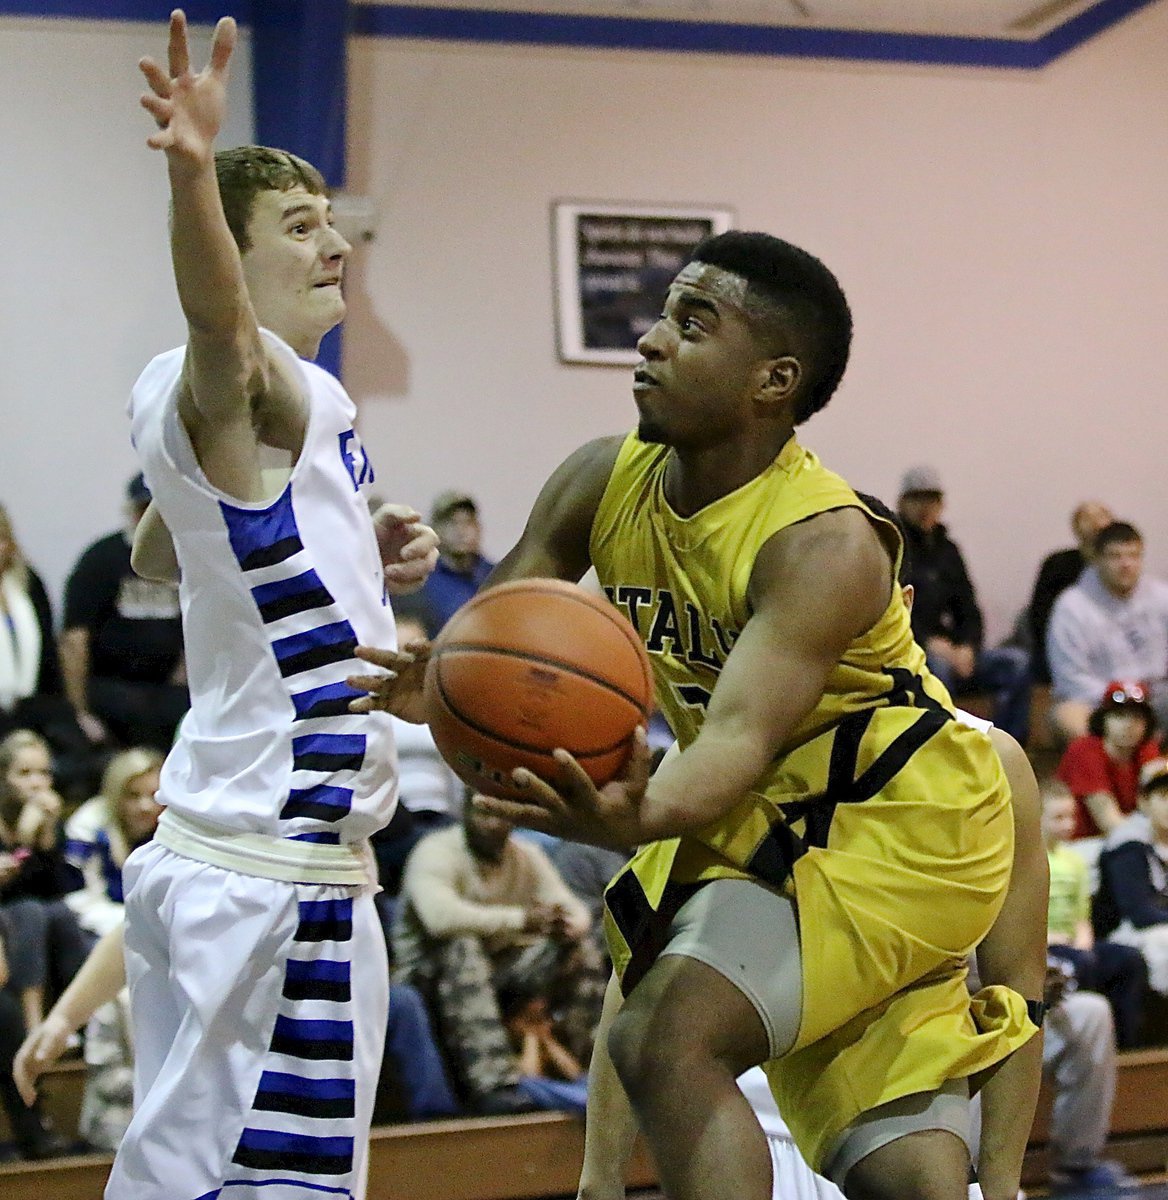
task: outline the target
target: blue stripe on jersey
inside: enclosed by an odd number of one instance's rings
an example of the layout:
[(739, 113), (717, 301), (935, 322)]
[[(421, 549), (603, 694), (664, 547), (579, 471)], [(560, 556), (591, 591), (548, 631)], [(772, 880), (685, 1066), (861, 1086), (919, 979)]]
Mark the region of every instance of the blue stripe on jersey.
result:
[(351, 998), (350, 968), (348, 961), (289, 959), (282, 994), (288, 1000), (323, 1000), (337, 1002), (348, 1002)]
[(299, 923), (293, 941), (300, 942), (349, 941), (352, 936), (352, 899), (313, 901), (302, 901), (299, 905)]
[[(264, 567), (263, 576), (252, 576), (251, 595), (267, 635), (297, 721), (313, 720), (326, 730), (335, 718), (350, 718), (349, 704), (361, 694), (335, 679), (337, 670), (319, 671), (352, 661), (358, 638), (348, 619), (337, 619), (342, 611), (309, 561), (298, 529), (291, 480), (279, 497), (265, 509), (246, 509), (221, 501), (219, 505), (232, 550), (247, 580), (247, 573)], [(336, 785), (328, 776), (362, 770), (367, 743), (364, 735), (318, 733), (292, 739), (293, 770), (325, 776), (315, 788), (291, 789), (280, 814), (280, 821), (341, 822), (353, 810), (354, 790)], [(279, 831), (284, 838), (337, 845), (341, 839), (335, 831), (289, 830), (285, 824)], [(306, 941), (326, 934), (309, 930)]]
[(219, 506), (227, 527), (230, 543), (237, 560), (245, 571), (283, 561), (303, 548), (298, 531), (292, 504), (292, 491), (290, 483), (275, 502), (266, 509), (243, 509), (221, 501)]
[(354, 1040), (352, 1022), (293, 1018), (280, 1014), (276, 1019), (270, 1047), (273, 1052), (308, 1060), (352, 1061)]
[(350, 1137), (319, 1137), (258, 1129), (244, 1128), (233, 1158), (234, 1163), (255, 1169), (277, 1168), (321, 1175), (342, 1175), (352, 1170), (354, 1138)]
[(359, 770), (363, 764), (366, 745), (365, 734), (338, 734), (316, 733), (292, 738), (293, 769), (334, 772), (342, 770)]
[(345, 620), (273, 640), (272, 644), (282, 676), (287, 677), (317, 667), (351, 659), (358, 639), (349, 622)]
[(208, 1193), (196, 1200), (217, 1200), (222, 1189), (238, 1187), (257, 1188), (278, 1186), (342, 1197), (345, 1200), (354, 1200), (352, 1191), (345, 1187), (339, 1187), (281, 1177), (275, 1177), (268, 1179), (246, 1179), (226, 1180), (221, 1189)]
[(355, 1081), (351, 1079), (316, 1079), (279, 1072), (264, 1071), (253, 1104), (253, 1110), (279, 1112), (316, 1119), (335, 1119), (355, 1117)]
[(344, 682), (337, 682), (299, 692), (294, 692), (291, 697), (296, 711), (296, 720), (347, 714), (352, 701), (362, 697), (364, 693), (357, 691)]
[(330, 821), (339, 820), (351, 810), (353, 792), (351, 788), (323, 784), (312, 788), (291, 790), (280, 815), (281, 820), (290, 820), (298, 817)]
[(264, 623), (268, 623), (301, 612), (330, 605), (334, 600), (314, 570), (310, 569), (289, 579), (281, 579), (253, 587), (251, 591)]
[[(278, 1186), (342, 1197), (345, 1200), (354, 1200), (352, 1191), (345, 1187), (339, 1187), (281, 1177), (274, 1177), (269, 1179), (247, 1179), (227, 1180), (222, 1184), (223, 1189), (237, 1187), (257, 1188)], [(220, 1195), (220, 1190), (202, 1196), (197, 1200), (216, 1200)]]

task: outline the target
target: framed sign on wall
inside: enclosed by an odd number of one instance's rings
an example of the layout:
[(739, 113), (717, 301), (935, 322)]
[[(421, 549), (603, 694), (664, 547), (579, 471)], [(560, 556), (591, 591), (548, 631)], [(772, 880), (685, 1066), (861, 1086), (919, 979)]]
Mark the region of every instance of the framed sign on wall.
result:
[(555, 257), (558, 347), (560, 358), (566, 362), (630, 365), (640, 360), (635, 348), (637, 340), (657, 319), (670, 284), (697, 244), (708, 235), (730, 229), (734, 212), (723, 207), (683, 207), (558, 201), (553, 204), (553, 232)]

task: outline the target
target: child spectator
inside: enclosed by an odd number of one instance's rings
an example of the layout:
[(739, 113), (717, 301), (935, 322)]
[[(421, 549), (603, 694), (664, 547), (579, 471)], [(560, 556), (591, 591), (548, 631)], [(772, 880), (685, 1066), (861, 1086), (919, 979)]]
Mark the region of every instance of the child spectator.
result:
[(1144, 764), (1140, 774), (1139, 811), (1113, 831), (1100, 858), (1101, 883), (1095, 911), (1096, 933), (1107, 933), (1112, 940), (1139, 948), (1146, 962), (1152, 989), (1168, 996), (1168, 758), (1156, 758)]
[(65, 852), (71, 863), (82, 872), (85, 887), (68, 895), (67, 900), (85, 930), (100, 937), (124, 920), (122, 870), (129, 853), (152, 838), (162, 809), (156, 800), (163, 754), (148, 748), (135, 748), (118, 753), (110, 761), (104, 773), (100, 793), (81, 806), (65, 824)]
[(1155, 718), (1146, 685), (1138, 682), (1111, 681), (1089, 719), (1088, 733), (1072, 741), (1061, 758), (1056, 774), (1072, 791), (1077, 807), (1073, 838), (1110, 834), (1136, 807), (1140, 766), (1161, 754), (1159, 740), (1155, 735)]
[(1066, 844), (1075, 826), (1076, 810), (1074, 799), (1064, 783), (1052, 779), (1043, 788), (1042, 830), (1050, 872), (1048, 923), (1048, 955), (1069, 965), (1080, 988), (1105, 994), (1113, 1009), (1118, 1047), (1131, 1048), (1139, 1043), (1148, 973), (1139, 952), (1132, 947), (1105, 940), (1096, 941), (1090, 918), (1091, 899), (1087, 863), (1082, 856)]
[(80, 876), (62, 855), (60, 825), (61, 799), (54, 789), (49, 747), (38, 734), (21, 729), (0, 741), (0, 911), (5, 914), (13, 934), (10, 950), (11, 985), (20, 995), (26, 1026), (33, 1027), (43, 1019), (46, 989), (51, 985), (62, 988), (83, 964), (93, 939), (82, 930), (63, 896), (80, 885)]

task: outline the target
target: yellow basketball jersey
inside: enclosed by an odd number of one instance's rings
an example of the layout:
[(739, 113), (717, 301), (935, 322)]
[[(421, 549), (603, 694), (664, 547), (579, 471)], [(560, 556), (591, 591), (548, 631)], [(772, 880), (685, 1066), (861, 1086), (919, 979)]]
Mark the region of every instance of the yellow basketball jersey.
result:
[[(803, 1016), (794, 1052), (767, 1066), (774, 1092), (802, 1150), (814, 1164), (859, 1111), (982, 1069), (1005, 1056), (1033, 1034), (1021, 997), (1012, 993), (975, 1009), (997, 1015), (975, 1022), (964, 985), (966, 956), (988, 932), (1005, 896), (1013, 855), (1013, 823), (1005, 774), (986, 734), (956, 722), (947, 691), (928, 671), (898, 587), (875, 626), (854, 640), (831, 672), (820, 702), (793, 731), (769, 770), (729, 813), (695, 833), (642, 846), (606, 892), (605, 926), (615, 968), (627, 995), (665, 947), (676, 910), (708, 879), (748, 876), (794, 897), (802, 934)], [(746, 592), (757, 553), (773, 533), (822, 512), (856, 506), (882, 524), (844, 481), (792, 438), (764, 473), (686, 519), (672, 511), (662, 491), (669, 450), (631, 436), (623, 443), (594, 521), (590, 553), (607, 596), (633, 621), (648, 648), (659, 703), (684, 750), (697, 736), (720, 671), (750, 615)], [(916, 1029), (906, 1050), (905, 1029)]]

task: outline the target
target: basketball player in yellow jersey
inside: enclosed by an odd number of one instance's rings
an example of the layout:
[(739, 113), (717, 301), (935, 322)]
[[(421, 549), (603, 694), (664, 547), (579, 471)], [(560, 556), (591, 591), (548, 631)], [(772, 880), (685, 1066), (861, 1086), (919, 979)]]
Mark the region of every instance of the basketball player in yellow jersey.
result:
[[(556, 788), (518, 771), (531, 802), (487, 801), (497, 814), (580, 841), (639, 849), (608, 890), (606, 924), (621, 989), (612, 988), (593, 1066), (581, 1200), (617, 1200), (635, 1126), (647, 1135), (670, 1200), (768, 1200), (771, 1185), (765, 1139), (734, 1079), (761, 1063), (804, 1156), (857, 1200), (955, 1200), (966, 1193), (968, 1081), (985, 1082), (983, 1184), (988, 1200), (1013, 1200), (1032, 1111), (1039, 1059), (1027, 1045), (1041, 1016), (1042, 955), (1021, 920), (1014, 952), (999, 953), (986, 990), (971, 1004), (964, 985), (966, 956), (989, 932), (1006, 898), (1015, 843), (1009, 789), (987, 736), (955, 722), (946, 690), (928, 674), (895, 578), (900, 536), (795, 440), (794, 428), (828, 402), (846, 366), (852, 322), (840, 285), (818, 259), (765, 234), (728, 233), (705, 241), (672, 284), (661, 319), (641, 338), (634, 388), (640, 419), (636, 434), (594, 442), (573, 454), (545, 484), (522, 538), (487, 582), (543, 575), (579, 580), (590, 566), (645, 639), (659, 698), (681, 748), (649, 781), (643, 740), (625, 777), (598, 791), (566, 753)], [(417, 721), (423, 657), (364, 650), (360, 655), (396, 674), (359, 679), (375, 704)]]

